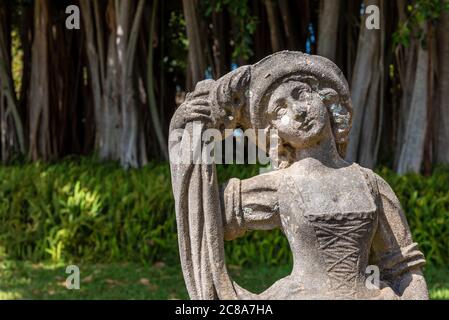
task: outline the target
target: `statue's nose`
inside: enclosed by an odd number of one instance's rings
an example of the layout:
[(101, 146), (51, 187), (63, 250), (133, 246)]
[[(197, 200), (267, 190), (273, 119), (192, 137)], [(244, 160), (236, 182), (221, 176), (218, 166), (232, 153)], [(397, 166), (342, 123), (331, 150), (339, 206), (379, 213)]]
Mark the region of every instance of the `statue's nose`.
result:
[(295, 103), (294, 105), (293, 103), (293, 108), (294, 120), (299, 121), (304, 121), (307, 115), (307, 108), (301, 104)]

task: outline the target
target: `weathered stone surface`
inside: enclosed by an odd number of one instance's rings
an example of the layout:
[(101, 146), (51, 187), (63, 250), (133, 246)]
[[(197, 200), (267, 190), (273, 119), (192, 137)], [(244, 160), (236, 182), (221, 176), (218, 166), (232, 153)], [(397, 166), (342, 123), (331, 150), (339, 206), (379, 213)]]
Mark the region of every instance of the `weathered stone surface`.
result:
[[(277, 170), (245, 180), (231, 179), (223, 188), (219, 188), (214, 164), (171, 162), (173, 190), (175, 197), (181, 262), (189, 295), (193, 299), (428, 299), (427, 287), (420, 269), (426, 261), (412, 239), (405, 216), (394, 193), (386, 182), (370, 170), (343, 160), (351, 125), (352, 107), (347, 83), (341, 71), (330, 61), (322, 57), (286, 51), (272, 55), (253, 65), (242, 67), (215, 81), (211, 80), (200, 82), (173, 116), (170, 128), (171, 133), (181, 129), (191, 134), (193, 121), (201, 122), (203, 130), (214, 128), (221, 130), (238, 127), (275, 130), (281, 142), (275, 153), (270, 149), (270, 157), (279, 159)], [(233, 282), (226, 269), (223, 242), (241, 236), (248, 230), (265, 229), (281, 228), (289, 241), (294, 260), (292, 273), (260, 294), (250, 293)], [(169, 145), (171, 160), (189, 146), (185, 138), (171, 136)], [(366, 278), (376, 267), (379, 271), (380, 281), (377, 289), (366, 285)]]

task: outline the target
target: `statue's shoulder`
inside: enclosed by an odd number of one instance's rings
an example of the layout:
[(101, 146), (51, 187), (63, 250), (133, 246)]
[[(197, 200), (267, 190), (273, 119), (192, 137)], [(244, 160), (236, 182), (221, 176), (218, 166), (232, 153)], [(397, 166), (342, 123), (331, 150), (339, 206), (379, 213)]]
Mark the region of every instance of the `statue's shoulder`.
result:
[(256, 175), (251, 178), (247, 179), (248, 180), (256, 180), (260, 183), (265, 184), (268, 186), (278, 186), (281, 182), (285, 173), (285, 169), (279, 169), (275, 170), (271, 170), (267, 171), (261, 170), (261, 172), (257, 175)]
[(367, 180), (369, 180), (369, 182), (377, 185), (381, 184), (385, 184), (388, 185), (388, 183), (378, 174), (373, 170), (369, 168), (364, 167), (359, 164), (355, 164), (354, 162), (354, 165), (356, 165), (364, 175)]
[(394, 191), (387, 181), (382, 177), (371, 169), (363, 167), (357, 164), (361, 171), (364, 175), (371, 189), (374, 196), (379, 197), (384, 197), (388, 198), (392, 200), (397, 199)]

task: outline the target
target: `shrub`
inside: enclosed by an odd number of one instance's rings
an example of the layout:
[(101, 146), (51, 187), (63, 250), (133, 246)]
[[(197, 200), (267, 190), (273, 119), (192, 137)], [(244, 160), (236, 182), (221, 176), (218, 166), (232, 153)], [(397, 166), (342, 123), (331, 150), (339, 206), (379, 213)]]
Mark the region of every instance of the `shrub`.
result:
[(168, 166), (152, 164), (140, 170), (124, 171), (115, 163), (102, 164), (89, 160), (83, 159), (79, 161), (65, 161), (61, 163), (49, 165), (38, 163), (0, 168), (0, 243), (11, 257), (35, 260), (50, 258), (55, 261), (79, 259), (100, 261), (131, 260), (153, 260), (165, 256), (176, 256), (176, 238), (173, 199), (171, 190)]
[[(150, 263), (160, 260), (177, 261), (178, 253), (174, 205), (170, 182), (169, 165), (152, 163), (139, 170), (122, 170), (117, 163), (102, 163), (84, 158), (76, 160), (68, 160), (55, 164), (34, 163), (30, 164), (0, 167), (0, 244), (10, 258), (18, 259), (66, 261), (142, 261)], [(429, 262), (439, 265), (449, 265), (449, 191), (449, 169), (437, 169), (431, 177), (415, 175), (398, 176), (386, 169), (380, 170), (380, 174), (386, 178), (398, 195), (403, 205), (415, 239), (419, 243)], [(236, 265), (255, 264), (275, 265), (292, 262), (287, 240), (279, 230), (267, 232), (249, 232), (245, 237), (225, 244), (228, 263)], [(219, 166), (219, 180), (224, 181), (232, 177), (247, 178), (258, 173), (258, 166)]]
[(411, 174), (400, 176), (385, 168), (380, 170), (379, 174), (385, 178), (395, 191), (401, 203), (406, 214), (409, 225), (413, 234), (413, 240), (417, 242), (424, 253), (428, 262), (441, 266), (449, 264), (449, 168), (440, 167), (435, 170), (431, 176), (426, 177), (416, 174)]

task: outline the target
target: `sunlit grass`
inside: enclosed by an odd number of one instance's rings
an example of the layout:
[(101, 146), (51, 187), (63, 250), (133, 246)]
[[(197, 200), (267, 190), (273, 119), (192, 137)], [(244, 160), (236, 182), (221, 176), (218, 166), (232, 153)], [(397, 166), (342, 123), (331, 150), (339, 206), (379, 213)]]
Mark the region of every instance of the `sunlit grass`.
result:
[(139, 264), (121, 264), (117, 263), (105, 265), (101, 264), (95, 265), (87, 265), (79, 264), (81, 281), (79, 290), (68, 290), (65, 284), (67, 275), (65, 266), (48, 263), (33, 264), (28, 262), (14, 262), (8, 261), (0, 264), (0, 299), (181, 299), (187, 297), (183, 282), (182, 276), (177, 267), (170, 267), (161, 263), (150, 266)]
[(432, 289), (430, 293), (432, 299), (439, 300), (449, 300), (449, 289)]
[[(64, 273), (66, 268), (63, 264), (25, 262), (6, 260), (0, 260), (0, 299), (154, 299), (188, 299), (181, 271), (178, 265), (170, 266), (161, 262), (151, 265), (135, 263), (89, 264), (79, 264), (81, 281), (80, 290), (70, 290), (66, 288), (65, 281), (68, 274)], [(253, 292), (261, 292), (277, 280), (290, 272), (290, 266), (274, 267), (253, 267), (249, 268), (234, 266), (229, 266), (232, 276), (239, 284)], [(429, 286), (431, 299), (449, 299), (449, 275), (444, 268), (428, 268), (425, 273)]]

